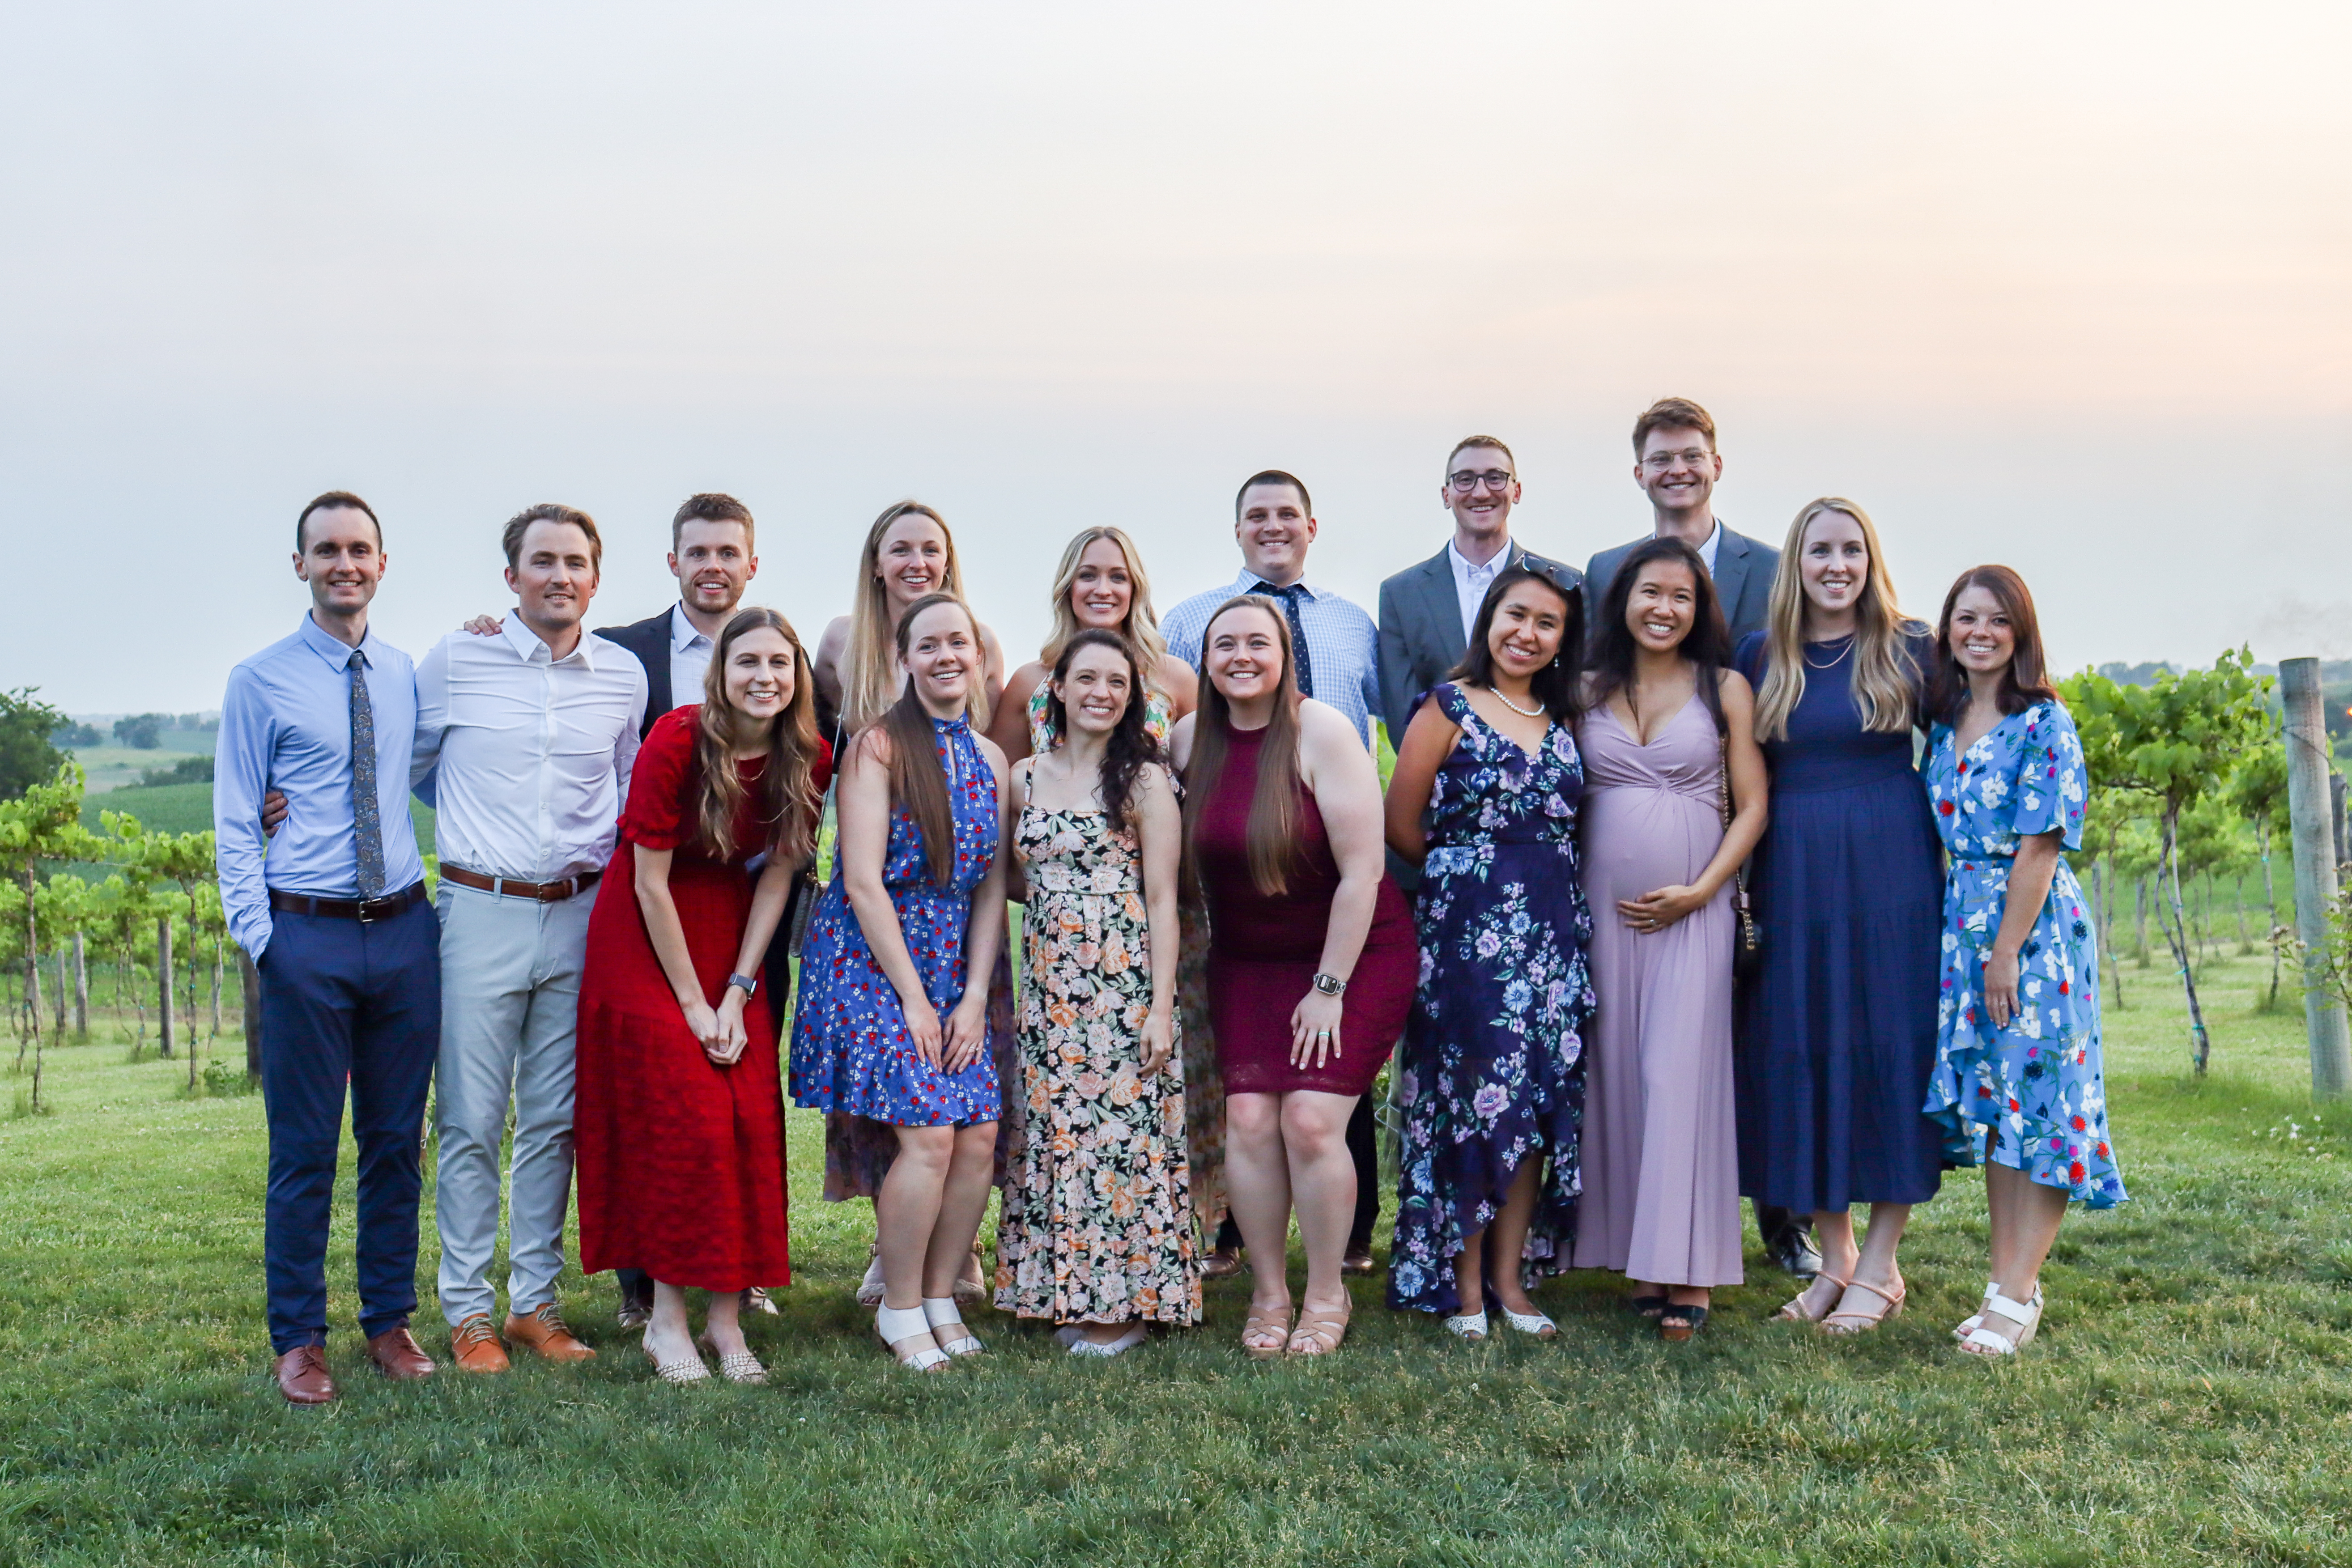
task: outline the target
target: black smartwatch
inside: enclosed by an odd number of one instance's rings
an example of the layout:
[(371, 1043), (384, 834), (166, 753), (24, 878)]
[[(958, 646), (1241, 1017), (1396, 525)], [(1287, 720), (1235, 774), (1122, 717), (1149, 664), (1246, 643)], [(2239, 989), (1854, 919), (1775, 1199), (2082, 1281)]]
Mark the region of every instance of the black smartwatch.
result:
[(759, 982), (757, 978), (738, 973), (730, 973), (728, 978), (728, 985), (742, 988), (747, 999), (755, 994)]

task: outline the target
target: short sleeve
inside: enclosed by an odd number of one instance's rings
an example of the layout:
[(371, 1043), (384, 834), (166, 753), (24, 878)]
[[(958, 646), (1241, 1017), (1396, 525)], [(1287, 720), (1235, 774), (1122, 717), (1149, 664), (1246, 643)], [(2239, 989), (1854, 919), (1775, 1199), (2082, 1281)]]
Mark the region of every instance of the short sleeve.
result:
[(1922, 622), (1906, 622), (1902, 627), (1900, 646), (1908, 661), (1916, 721), (1921, 730), (1931, 730), (1934, 721), (1928, 714), (1928, 699), (1935, 657), (1935, 634)]
[(2063, 847), (2071, 852), (2081, 849), (2084, 810), (2087, 794), (2087, 768), (2078, 732), (2064, 707), (2053, 702), (2037, 704), (2026, 716), (2019, 752), (2011, 832), (2019, 838), (2060, 831)]
[(696, 721), (699, 710), (688, 708), (664, 715), (648, 733), (635, 759), (626, 806), (620, 824), (621, 837), (647, 850), (675, 851), (688, 835), (688, 785), (692, 769)]

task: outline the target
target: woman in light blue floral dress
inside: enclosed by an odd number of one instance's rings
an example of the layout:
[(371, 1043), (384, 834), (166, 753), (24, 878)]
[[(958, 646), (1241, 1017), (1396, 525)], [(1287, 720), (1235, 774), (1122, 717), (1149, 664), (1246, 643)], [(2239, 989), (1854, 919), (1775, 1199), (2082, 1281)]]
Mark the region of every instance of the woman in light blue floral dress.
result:
[(1429, 692), (1408, 726), (1387, 801), (1389, 843), (1422, 868), (1416, 908), (1421, 972), (1399, 1066), (1398, 1102), (1404, 1113), (1399, 1210), (1391, 1260), (1390, 1305), (1447, 1315), (1446, 1328), (1466, 1340), (1486, 1338), (1489, 1293), (1512, 1328), (1549, 1339), (1558, 1330), (1526, 1295), (1528, 1284), (1569, 1267), (1580, 1180), (1585, 1027), (1594, 1005), (1584, 951), (1592, 931), (1579, 872), (1577, 822), (1585, 778), (1572, 728), (1583, 643), (1580, 598), (1534, 570), (1501, 572), (1482, 605), (1456, 678)]
[(1988, 1355), (2011, 1355), (2032, 1338), (2043, 1310), (2039, 1272), (2071, 1199), (2102, 1209), (2126, 1200), (2106, 1126), (2096, 948), (2083, 891), (2060, 851), (2078, 848), (2090, 780), (2076, 728), (2048, 682), (2032, 598), (2023, 582), (2007, 567), (1981, 566), (1963, 574), (1948, 596), (1938, 626), (1927, 790), (1948, 856), (1937, 1059), (1924, 1110), (1947, 1128), (1947, 1155), (1958, 1164), (1986, 1163), (1992, 1268), (1982, 1310), (1957, 1330), (1966, 1350)]

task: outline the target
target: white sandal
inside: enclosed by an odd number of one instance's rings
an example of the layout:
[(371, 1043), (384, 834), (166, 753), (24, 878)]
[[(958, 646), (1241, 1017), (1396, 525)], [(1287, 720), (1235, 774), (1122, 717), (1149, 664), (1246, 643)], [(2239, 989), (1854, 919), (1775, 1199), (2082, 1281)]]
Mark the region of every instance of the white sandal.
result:
[(877, 1242), (873, 1247), (868, 1267), (856, 1289), (854, 1300), (862, 1307), (877, 1308), (881, 1306), (886, 1293)]
[[(1981, 1305), (1979, 1310), (1962, 1321), (1952, 1331), (1952, 1337), (1957, 1341), (1965, 1341), (1981, 1323), (1983, 1310)], [(1984, 1289), (1983, 1301), (1989, 1302), (2000, 1293), (2000, 1282), (1989, 1280)], [(2038, 1310), (2042, 1304), (2042, 1292), (2039, 1281), (2030, 1305)]]
[(2021, 1325), (2014, 1338), (1979, 1325), (1962, 1342), (1963, 1352), (1991, 1358), (2013, 1356), (2034, 1338), (2042, 1311), (2038, 1290), (2036, 1301), (2021, 1304), (1996, 1292), (1985, 1303), (1984, 1315), (1999, 1314)]
[(876, 1332), (902, 1367), (914, 1372), (929, 1373), (949, 1365), (950, 1356), (934, 1342), (901, 1351), (901, 1345), (913, 1346), (915, 1342), (932, 1340), (929, 1322), (922, 1309), (890, 1309), (886, 1304), (877, 1309)]
[(713, 1340), (707, 1333), (697, 1340), (697, 1346), (717, 1357), (719, 1373), (730, 1384), (748, 1385), (765, 1385), (767, 1380), (764, 1367), (749, 1349), (740, 1352), (721, 1352)]
[(1445, 1330), (1467, 1342), (1484, 1342), (1489, 1336), (1488, 1316), (1483, 1308), (1478, 1312), (1447, 1317), (1442, 1324)]
[(712, 1374), (698, 1352), (678, 1359), (666, 1362), (657, 1358), (648, 1343), (646, 1353), (654, 1363), (656, 1372), (661, 1380), (674, 1385), (686, 1385), (708, 1380)]
[(959, 1358), (982, 1352), (986, 1348), (962, 1321), (957, 1301), (952, 1297), (944, 1299), (922, 1299), (921, 1311), (940, 1349), (950, 1358)]
[(1557, 1324), (1548, 1315), (1538, 1312), (1524, 1315), (1504, 1307), (1502, 1315), (1507, 1324), (1515, 1331), (1544, 1340), (1555, 1339), (1559, 1332)]
[(1149, 1331), (1143, 1322), (1135, 1322), (1118, 1339), (1108, 1342), (1092, 1342), (1074, 1333), (1066, 1342), (1068, 1353), (1075, 1357), (1106, 1359), (1116, 1357), (1145, 1342)]

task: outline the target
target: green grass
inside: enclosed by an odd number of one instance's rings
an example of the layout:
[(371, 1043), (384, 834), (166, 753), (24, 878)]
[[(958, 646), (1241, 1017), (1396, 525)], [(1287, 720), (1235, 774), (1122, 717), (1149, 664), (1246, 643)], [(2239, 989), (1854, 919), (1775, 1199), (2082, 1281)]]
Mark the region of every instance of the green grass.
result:
[[(2215, 1074), (2192, 1082), (2179, 1007), (2151, 978), (2109, 1022), (2115, 1127), (2135, 1202), (2107, 1215), (2070, 1217), (2046, 1277), (2052, 1303), (2042, 1336), (2014, 1366), (1964, 1360), (1946, 1337), (1983, 1281), (1980, 1181), (1957, 1175), (1919, 1215), (1906, 1253), (1912, 1310), (1875, 1336), (1843, 1343), (1767, 1320), (1787, 1285), (1758, 1264), (1693, 1345), (1666, 1348), (1614, 1307), (1612, 1279), (1577, 1274), (1539, 1291), (1564, 1339), (1461, 1347), (1361, 1286), (1350, 1344), (1319, 1365), (1252, 1364), (1237, 1352), (1243, 1290), (1213, 1286), (1209, 1326), (1109, 1363), (1074, 1365), (1042, 1335), (975, 1313), (994, 1354), (928, 1381), (894, 1373), (847, 1296), (865, 1258), (867, 1208), (815, 1202), (822, 1136), (811, 1117), (793, 1119), (796, 1283), (751, 1332), (775, 1379), (767, 1390), (661, 1387), (611, 1320), (611, 1279), (566, 1279), (566, 1310), (605, 1354), (584, 1371), (526, 1365), (503, 1379), (393, 1387), (362, 1371), (354, 1352), (348, 1151), (331, 1266), (340, 1407), (290, 1412), (268, 1388), (260, 1286), (263, 1135), (259, 1099), (183, 1099), (184, 1062), (131, 1064), (119, 1043), (68, 1047), (50, 1058), (55, 1114), (0, 1124), (0, 1563), (906, 1563), (1958, 1564), (2352, 1563), (2352, 1109), (2310, 1109), (2298, 1013), (2252, 1014), (2257, 963), (2209, 968)], [(429, 1303), (422, 1337), (446, 1345)]]
[(90, 793), (110, 792), (133, 784), (149, 769), (168, 768), (186, 756), (213, 754), (209, 738), (196, 738), (188, 732), (173, 731), (167, 736), (175, 742), (173, 746), (146, 750), (108, 745), (73, 749), (69, 753), (84, 769)]

